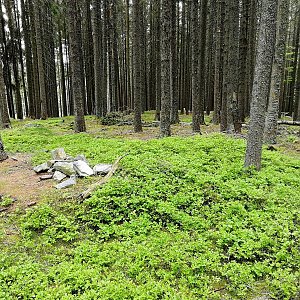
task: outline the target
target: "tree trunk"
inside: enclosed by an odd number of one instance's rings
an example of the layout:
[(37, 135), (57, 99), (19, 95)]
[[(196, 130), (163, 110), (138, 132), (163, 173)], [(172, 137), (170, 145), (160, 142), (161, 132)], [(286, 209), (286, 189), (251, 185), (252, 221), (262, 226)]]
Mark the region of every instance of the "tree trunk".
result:
[(32, 58), (32, 49), (30, 37), (30, 24), (29, 20), (28, 7), (26, 3), (26, 6), (24, 0), (21, 0), (22, 17), (23, 31), (24, 35), (25, 51), (27, 77), (28, 91), (28, 113), (29, 117), (34, 118), (35, 116), (35, 110), (34, 89), (33, 69)]
[(223, 73), (223, 53), (224, 31), (224, 18), (222, 18), (224, 9), (224, 0), (218, 0), (217, 7), (217, 18), (216, 43), (215, 70), (214, 82), (215, 80), (214, 89), (214, 103), (213, 124), (220, 124), (221, 115), (222, 95)]
[[(294, 113), (293, 116), (293, 120), (300, 120), (300, 116), (299, 111), (300, 111), (299, 102), (300, 77), (299, 72), (300, 62), (300, 54), (297, 61), (297, 57), (295, 59), (294, 72), (295, 70), (294, 76), (295, 78), (293, 82), (294, 82), (291, 93), (291, 100), (293, 104)], [(298, 36), (296, 40), (298, 44), (297, 48), (296, 49), (295, 54), (296, 56), (299, 52), (300, 30), (300, 8), (298, 4), (298, 9), (297, 16), (298, 14), (297, 23), (297, 32)], [(296, 67), (298, 71), (297, 70), (298, 73), (296, 73)], [(297, 63), (298, 61), (298, 68), (297, 68)]]
[(28, 7), (29, 18), (30, 28), (30, 38), (32, 49), (32, 70), (33, 78), (32, 82), (33, 86), (33, 96), (34, 114), (34, 118), (40, 118), (41, 116), (40, 92), (39, 85), (39, 77), (38, 62), (38, 58), (37, 51), (35, 23), (36, 23), (34, 13), (34, 7), (33, 0), (29, 0), (27, 3)]
[(59, 49), (59, 59), (60, 67), (61, 93), (61, 108), (62, 106), (61, 114), (62, 116), (66, 116), (68, 115), (67, 104), (66, 84), (65, 73), (65, 67), (63, 53), (62, 40), (61, 33), (61, 29), (58, 29)]
[(126, 99), (127, 105), (126, 109), (128, 110), (132, 107), (132, 103), (131, 84), (131, 68), (130, 51), (130, 30), (129, 11), (129, 0), (126, 0), (126, 40), (125, 55), (125, 59), (126, 65), (125, 63), (126, 75)]
[[(91, 46), (91, 42), (93, 39), (92, 28), (91, 13), (90, 8), (91, 4), (91, 0), (84, 0), (83, 3), (83, 41), (84, 63), (85, 72), (86, 80), (87, 114), (92, 114), (93, 106), (95, 102), (95, 90), (94, 69), (94, 50)], [(101, 39), (101, 35), (99, 35), (98, 39)], [(98, 73), (100, 70), (98, 68)]]
[(247, 101), (247, 78), (246, 74), (247, 62), (248, 40), (248, 34), (249, 28), (248, 24), (249, 18), (249, 8), (250, 4), (249, 0), (242, 0), (241, 13), (240, 25), (239, 46), (239, 65), (238, 88), (238, 99), (239, 115), (242, 123), (245, 121), (245, 104)]
[(227, 100), (227, 131), (231, 132), (233, 126), (236, 133), (241, 133), (241, 123), (239, 115), (238, 104), (238, 53), (237, 49), (238, 37), (239, 17), (239, 0), (230, 0), (229, 9), (229, 23), (228, 46), (228, 66), (227, 64), (228, 71)]
[(261, 167), (261, 159), (266, 109), (268, 96), (269, 96), (273, 56), (275, 49), (276, 20), (277, 8), (277, 0), (265, 0), (262, 2), (261, 15), (258, 37), (258, 48), (257, 50), (255, 67), (250, 116), (250, 122), (245, 160), (245, 167), (254, 166), (258, 171)]
[(1, 139), (1, 134), (0, 137), (0, 162), (8, 158), (8, 157), (4, 149), (4, 147), (3, 143)]
[(215, 69), (216, 47), (216, 39), (213, 37), (216, 33), (217, 19), (218, 21), (217, 12), (217, 1), (210, 1), (209, 6), (209, 16), (208, 27), (206, 33), (208, 37), (207, 45), (206, 50), (206, 71), (207, 75), (206, 94), (205, 98), (206, 100), (205, 108), (207, 116), (208, 114), (209, 116), (214, 107), (214, 89), (215, 81), (214, 83), (215, 73)]
[[(3, 128), (2, 117), (3, 110), (1, 108), (2, 108), (1, 104), (6, 101), (5, 87), (3, 75), (2, 63), (0, 63), (0, 125), (0, 129)], [(3, 143), (1, 139), (1, 134), (0, 136), (0, 162), (4, 160), (8, 157), (4, 149)]]
[(205, 65), (206, 57), (206, 47), (207, 39), (206, 35), (208, 6), (208, 0), (201, 0), (201, 9), (200, 22), (199, 27), (200, 25), (200, 50), (199, 65), (200, 87), (200, 113), (199, 117), (200, 117), (201, 124), (204, 124), (204, 107), (206, 102), (207, 102), (205, 98), (206, 92), (205, 94), (206, 86), (206, 63)]
[[(5, 85), (4, 81), (2, 64), (0, 61), (0, 129), (10, 127), (10, 122), (9, 117), (7, 121), (7, 106), (5, 89)], [(1, 139), (0, 141), (1, 143)]]
[(37, 61), (38, 72), (39, 88), (39, 101), (36, 105), (40, 106), (41, 112), (41, 119), (45, 120), (48, 117), (47, 112), (47, 100), (46, 93), (45, 72), (43, 62), (43, 49), (42, 45), (41, 26), (40, 6), (41, 6), (40, 0), (33, 0), (34, 12), (35, 31), (36, 35), (35, 37), (36, 41)]
[(200, 132), (201, 118), (201, 101), (202, 101), (200, 93), (200, 82), (202, 78), (200, 78), (199, 62), (200, 52), (200, 47), (199, 24), (199, 11), (200, 7), (198, 0), (194, 0), (192, 3), (191, 14), (192, 12), (191, 23), (192, 49), (192, 114), (193, 112), (192, 119), (192, 127), (194, 132)]
[(275, 52), (275, 56), (273, 61), (271, 83), (269, 101), (267, 114), (265, 124), (264, 139), (266, 143), (274, 144), (276, 143), (277, 127), (277, 123), (279, 112), (279, 101), (282, 84), (283, 72), (284, 74), (285, 54), (286, 44), (288, 24), (289, 6), (289, 0), (278, 0), (277, 24), (276, 41)]
[(75, 132), (82, 132), (86, 131), (84, 115), (84, 106), (83, 106), (85, 102), (83, 98), (83, 89), (82, 85), (84, 84), (82, 80), (83, 68), (82, 62), (80, 61), (82, 56), (81, 42), (79, 38), (80, 34), (81, 26), (81, 20), (80, 9), (79, 4), (71, 0), (68, 0), (67, 3), (68, 19), (69, 39), (70, 50), (69, 48), (69, 57), (71, 70), (72, 88), (74, 103), (74, 109), (75, 119), (74, 128)]
[(141, 52), (142, 51), (141, 46), (141, 28), (142, 4), (140, 0), (133, 0), (133, 21), (134, 19), (133, 26), (133, 51), (134, 55), (133, 57), (134, 79), (134, 132), (141, 132), (142, 130), (141, 111), (142, 113), (142, 85)]
[(46, 97), (49, 108), (49, 112), (51, 117), (58, 117), (59, 115), (58, 101), (57, 86), (56, 65), (55, 50), (54, 33), (55, 33), (54, 29), (53, 14), (51, 5), (51, 1), (45, 1), (44, 6), (43, 12), (43, 16), (44, 20), (43, 19), (44, 29), (43, 38), (44, 64), (46, 72), (45, 74), (46, 92)]
[(161, 0), (154, 0), (154, 14), (155, 18), (154, 22), (155, 26), (155, 40), (156, 56), (155, 54), (156, 60), (156, 64), (155, 62), (156, 67), (155, 72), (156, 70), (156, 86), (155, 105), (156, 109), (155, 116), (155, 120), (160, 121), (161, 101), (161, 49), (161, 25)]
[(10, 50), (12, 62), (13, 71), (15, 88), (15, 98), (16, 110), (17, 118), (19, 119), (23, 119), (23, 114), (22, 101), (20, 87), (19, 69), (18, 62), (18, 51), (21, 51), (20, 50), (16, 41), (16, 35), (15, 37), (16, 29), (16, 25), (13, 8), (14, 10), (14, 1), (12, 0), (6, 0), (5, 3), (6, 10), (8, 17), (8, 24), (10, 35)]
[[(5, 128), (10, 127), (10, 121), (9, 116), (7, 99), (5, 91), (6, 89), (4, 75), (4, 68), (2, 67), (2, 63), (0, 63), (0, 128)], [(2, 46), (4, 43), (4, 38), (2, 30), (0, 28), (0, 42)], [(3, 58), (5, 49), (3, 46), (0, 49), (0, 54)]]
[(103, 60), (102, 47), (102, 26), (103, 26), (101, 18), (101, 10), (100, 1), (96, 0), (93, 0), (93, 12), (92, 16), (93, 32), (94, 61), (94, 69), (95, 91), (95, 95), (96, 117), (103, 117), (103, 104), (101, 100), (104, 100), (101, 96), (102, 90), (103, 63), (102, 58)]
[(179, 123), (179, 119), (178, 110), (179, 106), (178, 101), (179, 101), (178, 96), (179, 98), (178, 87), (178, 75), (177, 48), (177, 42), (176, 9), (176, 1), (172, 1), (171, 23), (172, 24), (171, 35), (171, 66), (172, 70), (171, 91), (171, 117), (170, 115), (171, 124), (174, 124)]
[(300, 56), (299, 54), (298, 63), (297, 76), (295, 88), (295, 103), (297, 103), (297, 105), (295, 105), (297, 110), (294, 111), (294, 121), (300, 121)]
[(166, 137), (171, 135), (170, 121), (171, 99), (170, 73), (170, 51), (171, 23), (171, 0), (162, 0), (161, 21), (161, 86), (162, 90), (161, 101), (160, 126), (160, 137)]

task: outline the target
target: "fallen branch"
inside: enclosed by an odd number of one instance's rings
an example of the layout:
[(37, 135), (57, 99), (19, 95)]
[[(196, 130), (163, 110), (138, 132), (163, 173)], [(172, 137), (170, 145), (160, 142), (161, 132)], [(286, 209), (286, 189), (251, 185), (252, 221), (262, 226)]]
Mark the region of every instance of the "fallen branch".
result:
[(296, 126), (300, 126), (300, 121), (289, 121), (281, 120), (277, 122), (279, 125), (289, 125)]
[(127, 154), (124, 155), (119, 157), (113, 164), (111, 169), (108, 173), (107, 175), (106, 175), (97, 182), (89, 186), (89, 188), (81, 193), (79, 196), (82, 200), (89, 198), (94, 191), (100, 186), (106, 184), (116, 171), (118, 168), (119, 163)]

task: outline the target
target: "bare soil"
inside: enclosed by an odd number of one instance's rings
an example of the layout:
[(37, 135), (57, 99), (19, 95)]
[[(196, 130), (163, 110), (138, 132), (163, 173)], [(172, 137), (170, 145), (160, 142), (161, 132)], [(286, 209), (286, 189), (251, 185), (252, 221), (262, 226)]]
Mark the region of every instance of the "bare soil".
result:
[(53, 189), (53, 180), (47, 180), (41, 181), (39, 177), (33, 170), (30, 161), (31, 158), (30, 155), (24, 154), (15, 154), (7, 159), (7, 160), (0, 162), (0, 195), (5, 196), (11, 197), (15, 200), (13, 205), (8, 207), (8, 210), (12, 210), (14, 207), (18, 207), (25, 208), (33, 205), (38, 202), (48, 193)]

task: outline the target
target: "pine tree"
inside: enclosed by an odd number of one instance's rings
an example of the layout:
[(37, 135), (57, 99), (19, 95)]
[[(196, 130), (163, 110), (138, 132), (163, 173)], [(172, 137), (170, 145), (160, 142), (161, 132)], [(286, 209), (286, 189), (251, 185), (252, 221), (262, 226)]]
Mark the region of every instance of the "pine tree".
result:
[(133, 57), (134, 79), (134, 132), (141, 132), (142, 130), (141, 111), (142, 113), (142, 62), (141, 57), (142, 59), (141, 53), (142, 49), (141, 48), (141, 27), (142, 7), (141, 0), (133, 0), (133, 20), (134, 18), (133, 27), (133, 33), (134, 31), (133, 40)]
[(257, 169), (261, 169), (261, 159), (266, 109), (270, 86), (272, 66), (273, 57), (275, 49), (276, 18), (277, 12), (277, 0), (266, 0), (262, 2), (261, 15), (258, 37), (258, 42), (255, 66), (253, 87), (252, 92), (252, 96), (250, 116), (250, 121), (245, 160), (245, 167), (253, 166)]
[(32, 38), (34, 38), (36, 42), (36, 46), (37, 64), (38, 83), (35, 87), (39, 87), (39, 98), (37, 95), (37, 101), (36, 105), (39, 106), (39, 107), (41, 114), (40, 116), (42, 120), (47, 119), (48, 116), (47, 111), (47, 99), (46, 92), (45, 71), (43, 61), (43, 45), (41, 29), (42, 27), (42, 18), (40, 14), (41, 4), (40, 0), (33, 0), (34, 15), (35, 33), (35, 37)]
[(265, 124), (264, 138), (266, 143), (276, 144), (277, 128), (277, 123), (279, 112), (279, 107), (280, 95), (282, 84), (285, 60), (285, 56), (287, 33), (288, 26), (289, 4), (289, 0), (278, 0), (277, 27), (276, 39), (275, 54), (273, 62), (272, 71), (272, 75), (268, 108)]
[(162, 0), (161, 21), (161, 101), (160, 124), (160, 133), (161, 137), (166, 137), (171, 135), (170, 121), (171, 101), (171, 93), (170, 70), (170, 47), (171, 25), (171, 5), (172, 0)]
[(75, 119), (74, 128), (75, 132), (82, 132), (86, 131), (84, 115), (84, 107), (85, 99), (83, 99), (83, 86), (84, 82), (82, 81), (83, 67), (81, 59), (82, 57), (82, 51), (80, 38), (81, 22), (81, 17), (79, 3), (75, 2), (71, 0), (68, 0), (67, 3), (68, 19), (68, 23), (70, 51), (70, 57), (69, 57), (71, 69), (72, 87), (72, 91), (74, 102), (74, 107)]

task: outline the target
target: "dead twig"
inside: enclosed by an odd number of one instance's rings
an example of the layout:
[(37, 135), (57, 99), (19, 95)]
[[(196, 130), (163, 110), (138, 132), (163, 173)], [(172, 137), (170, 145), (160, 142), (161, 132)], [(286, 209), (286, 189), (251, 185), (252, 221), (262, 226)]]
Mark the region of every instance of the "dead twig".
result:
[(93, 192), (100, 186), (106, 184), (116, 171), (118, 169), (119, 163), (127, 154), (124, 155), (119, 157), (118, 157), (114, 163), (113, 164), (111, 169), (108, 173), (107, 175), (106, 175), (97, 182), (89, 186), (86, 190), (82, 192), (79, 196), (80, 199), (84, 200), (90, 197)]

